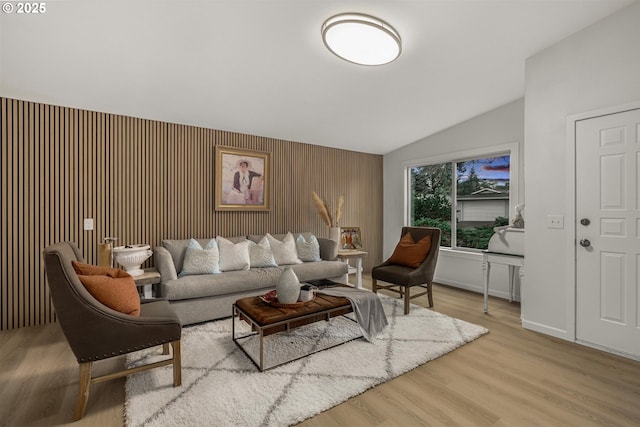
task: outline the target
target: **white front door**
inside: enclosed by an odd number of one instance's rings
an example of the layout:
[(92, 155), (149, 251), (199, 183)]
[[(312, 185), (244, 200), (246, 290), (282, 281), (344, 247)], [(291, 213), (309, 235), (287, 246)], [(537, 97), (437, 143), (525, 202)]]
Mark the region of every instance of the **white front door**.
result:
[(576, 290), (576, 339), (640, 357), (640, 355), (640, 122), (640, 109), (576, 121)]

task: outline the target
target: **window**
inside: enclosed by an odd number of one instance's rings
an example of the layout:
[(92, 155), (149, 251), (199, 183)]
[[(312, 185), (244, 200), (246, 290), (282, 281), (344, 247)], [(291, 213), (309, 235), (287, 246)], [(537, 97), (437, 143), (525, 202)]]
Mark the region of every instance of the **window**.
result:
[(511, 154), (500, 155), (486, 156), (412, 166), (408, 167), (409, 193), (408, 201), (409, 223), (415, 226), (430, 226), (442, 229), (441, 246), (454, 248), (475, 249), (486, 249), (494, 227), (509, 224), (509, 214), (511, 182)]

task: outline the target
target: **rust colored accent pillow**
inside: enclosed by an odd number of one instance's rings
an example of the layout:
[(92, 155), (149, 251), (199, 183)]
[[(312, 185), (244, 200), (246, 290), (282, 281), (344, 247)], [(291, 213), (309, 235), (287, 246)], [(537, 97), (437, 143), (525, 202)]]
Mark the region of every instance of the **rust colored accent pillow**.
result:
[(122, 270), (114, 268), (101, 267), (72, 261), (72, 265), (82, 283), (91, 295), (103, 304), (114, 310), (130, 315), (136, 316), (140, 316), (140, 298), (134, 280), (129, 274)]
[(409, 232), (401, 238), (389, 260), (393, 264), (401, 265), (409, 267), (416, 268), (420, 266), (428, 254), (431, 247), (431, 237), (427, 236), (416, 243)]

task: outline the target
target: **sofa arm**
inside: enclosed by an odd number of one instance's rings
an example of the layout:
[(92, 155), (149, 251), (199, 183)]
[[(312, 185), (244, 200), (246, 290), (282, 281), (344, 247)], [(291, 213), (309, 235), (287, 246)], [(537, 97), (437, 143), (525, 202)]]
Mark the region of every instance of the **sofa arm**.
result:
[(327, 238), (318, 237), (317, 239), (319, 243), (320, 249), (320, 255), (321, 259), (326, 260), (336, 260), (338, 252), (338, 242)]
[(154, 248), (154, 261), (155, 267), (161, 275), (161, 282), (163, 283), (168, 281), (177, 279), (177, 274), (173, 260), (171, 255), (169, 251), (165, 248), (160, 246)]

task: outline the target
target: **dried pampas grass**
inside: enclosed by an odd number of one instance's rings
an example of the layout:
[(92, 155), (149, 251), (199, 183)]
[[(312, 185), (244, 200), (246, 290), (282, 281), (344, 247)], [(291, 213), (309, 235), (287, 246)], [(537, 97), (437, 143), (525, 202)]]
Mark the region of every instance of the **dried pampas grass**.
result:
[(334, 226), (337, 227), (342, 213), (342, 208), (344, 201), (344, 196), (342, 195), (339, 197), (335, 214), (335, 224), (329, 208), (326, 201), (320, 198), (320, 197), (316, 192), (312, 192), (312, 199), (323, 221), (326, 225), (330, 227)]
[(312, 199), (321, 217), (327, 226), (331, 226), (332, 221), (328, 210), (325, 201), (320, 198), (316, 192), (312, 192)]
[(338, 200), (336, 211), (335, 220), (335, 226), (338, 226), (340, 218), (341, 218), (342, 211), (342, 207), (344, 202), (344, 195), (341, 195)]

